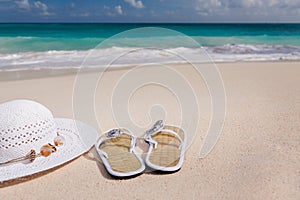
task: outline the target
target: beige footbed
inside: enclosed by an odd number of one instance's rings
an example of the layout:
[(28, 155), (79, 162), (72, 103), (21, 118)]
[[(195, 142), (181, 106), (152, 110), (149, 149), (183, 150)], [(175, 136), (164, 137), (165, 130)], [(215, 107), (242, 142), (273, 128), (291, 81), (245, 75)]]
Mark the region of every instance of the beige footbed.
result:
[[(152, 139), (158, 142), (157, 147), (153, 149), (150, 155), (149, 159), (151, 163), (159, 166), (170, 167), (176, 166), (178, 164), (181, 152), (181, 149), (179, 148), (180, 144), (180, 140), (175, 136), (169, 133), (168, 133), (161, 131), (153, 135), (152, 134)], [(165, 129), (171, 130), (175, 132), (181, 137), (182, 141), (184, 141), (184, 135), (183, 131), (178, 128), (171, 126), (164, 126), (164, 130)]]
[(99, 148), (108, 155), (107, 161), (112, 169), (117, 172), (121, 172), (123, 173), (135, 171), (141, 168), (141, 164), (140, 162), (134, 154), (130, 152), (131, 137), (127, 135), (121, 135), (117, 137), (109, 139), (105, 141), (101, 144)]

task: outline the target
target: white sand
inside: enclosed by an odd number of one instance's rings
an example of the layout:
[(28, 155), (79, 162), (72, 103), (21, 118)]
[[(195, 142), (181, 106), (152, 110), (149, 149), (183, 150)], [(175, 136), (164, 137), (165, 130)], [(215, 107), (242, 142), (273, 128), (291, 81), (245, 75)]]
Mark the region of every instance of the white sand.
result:
[[(209, 109), (209, 96), (203, 82), (193, 70), (183, 65), (175, 67), (189, 79), (198, 99), (201, 115), (198, 121), (200, 126), (197, 132), (197, 136), (186, 153), (186, 158), (182, 169), (177, 173), (165, 175), (159, 175), (148, 173), (129, 180), (113, 180), (106, 172), (103, 166), (92, 159), (87, 155), (54, 170), (29, 177), (24, 180), (16, 180), (0, 184), (0, 199), (146, 199), (300, 199), (300, 63), (295, 62), (261, 63), (250, 63), (218, 64), (224, 81), (227, 97), (227, 113), (224, 129), (216, 146), (209, 156), (204, 159), (198, 158), (200, 148), (208, 126), (211, 109)], [(0, 103), (17, 98), (33, 99), (47, 106), (56, 117), (73, 117), (72, 98), (74, 74), (54, 77), (13, 81), (0, 81), (0, 88), (1, 94)], [(147, 126), (150, 119), (147, 113), (153, 103), (162, 103), (168, 112), (166, 116), (167, 122), (177, 123), (181, 120), (178, 104), (171, 94), (153, 86), (149, 86), (142, 89), (133, 96), (129, 103), (130, 112), (133, 120), (141, 126)], [(120, 76), (125, 74), (129, 70), (115, 70), (106, 72), (102, 80), (104, 84), (99, 86), (96, 96), (96, 113), (103, 129), (108, 129), (115, 126), (110, 105), (111, 99), (111, 92)], [(158, 99), (149, 98), (153, 92)], [(179, 83), (174, 83), (174, 87), (180, 87)]]

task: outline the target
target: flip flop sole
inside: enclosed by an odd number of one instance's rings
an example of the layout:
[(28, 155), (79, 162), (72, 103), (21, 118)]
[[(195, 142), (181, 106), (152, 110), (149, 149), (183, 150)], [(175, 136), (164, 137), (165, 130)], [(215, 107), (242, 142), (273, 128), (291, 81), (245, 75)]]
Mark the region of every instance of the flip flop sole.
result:
[(163, 171), (167, 172), (178, 171), (181, 167), (183, 163), (185, 147), (185, 138), (186, 138), (184, 130), (180, 128), (173, 126), (167, 125), (163, 128), (169, 130), (176, 132), (182, 140), (182, 144), (178, 138), (173, 135), (163, 131), (163, 130), (153, 135), (152, 138), (154, 140), (158, 143), (155, 149), (154, 145), (150, 143), (150, 146), (146, 158), (146, 164), (151, 168), (155, 170)]
[(121, 136), (107, 140), (98, 147), (101, 151), (106, 153), (107, 157), (101, 154), (99, 154), (102, 161), (107, 170), (112, 176), (117, 177), (129, 177), (140, 174), (144, 171), (145, 167), (143, 161), (134, 149), (132, 152), (129, 151), (131, 143), (131, 138), (126, 135), (121, 135)]

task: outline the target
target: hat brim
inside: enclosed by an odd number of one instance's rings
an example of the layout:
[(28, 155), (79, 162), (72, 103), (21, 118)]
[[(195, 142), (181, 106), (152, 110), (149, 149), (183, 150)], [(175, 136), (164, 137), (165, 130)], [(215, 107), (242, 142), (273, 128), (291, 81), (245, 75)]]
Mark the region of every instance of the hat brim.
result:
[[(56, 167), (74, 159), (77, 157), (90, 150), (95, 143), (97, 139), (98, 135), (95, 129), (77, 120), (68, 119), (60, 118), (55, 118), (54, 120), (57, 126), (57, 132), (64, 137), (66, 141), (64, 145), (58, 147), (56, 152), (47, 157), (37, 157), (34, 162), (25, 164), (21, 162), (0, 166), (0, 182), (2, 182), (30, 175), (44, 171)], [(52, 143), (54, 141), (48, 141)], [(37, 151), (40, 149), (36, 149)]]

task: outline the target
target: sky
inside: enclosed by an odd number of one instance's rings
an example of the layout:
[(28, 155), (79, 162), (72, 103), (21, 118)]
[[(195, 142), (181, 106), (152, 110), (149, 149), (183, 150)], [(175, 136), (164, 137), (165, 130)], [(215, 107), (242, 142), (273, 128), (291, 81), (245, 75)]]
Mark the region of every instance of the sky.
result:
[(266, 23), (270, 22), (274, 23), (279, 22), (293, 22), (300, 23), (300, 0), (0, 0), (0, 22), (195, 22), (199, 23), (206, 22), (223, 22), (227, 23), (234, 22), (255, 22)]

